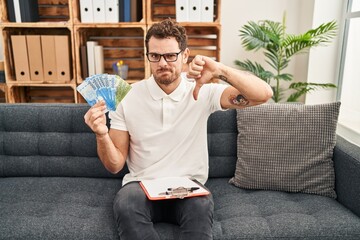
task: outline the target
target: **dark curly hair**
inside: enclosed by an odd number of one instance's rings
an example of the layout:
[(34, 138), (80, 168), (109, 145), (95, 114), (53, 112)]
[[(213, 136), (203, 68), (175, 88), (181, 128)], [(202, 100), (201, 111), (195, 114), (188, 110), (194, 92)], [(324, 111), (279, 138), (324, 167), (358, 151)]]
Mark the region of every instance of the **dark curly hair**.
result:
[(181, 26), (176, 22), (171, 20), (172, 19), (167, 19), (157, 23), (153, 24), (148, 30), (146, 35), (145, 42), (147, 53), (149, 50), (149, 41), (151, 37), (154, 37), (158, 39), (162, 39), (170, 37), (175, 37), (175, 38), (179, 45), (180, 50), (183, 51), (187, 48), (187, 37), (185, 28)]

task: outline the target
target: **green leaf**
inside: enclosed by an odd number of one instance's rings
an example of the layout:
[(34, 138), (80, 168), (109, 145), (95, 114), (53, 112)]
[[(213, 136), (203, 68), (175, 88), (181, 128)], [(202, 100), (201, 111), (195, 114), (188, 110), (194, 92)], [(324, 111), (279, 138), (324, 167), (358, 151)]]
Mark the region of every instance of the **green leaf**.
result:
[(325, 88), (323, 89), (330, 88), (336, 88), (336, 85), (329, 83), (321, 84), (323, 83), (313, 83), (301, 82), (298, 82), (290, 84), (289, 89), (292, 89), (296, 91), (296, 92), (290, 95), (287, 100), (289, 102), (293, 102), (298, 100), (298, 98), (305, 94), (318, 89), (319, 88)]
[(311, 29), (304, 34), (298, 35), (288, 35), (284, 41), (284, 45), (286, 49), (286, 57), (289, 57), (298, 53), (304, 52), (315, 46), (327, 43), (336, 35), (337, 29), (337, 25), (335, 21), (332, 21), (321, 25), (315, 29)]
[(309, 30), (306, 34), (309, 34), (314, 40), (319, 42), (320, 43), (326, 43), (330, 42), (331, 39), (336, 36), (337, 30), (337, 25), (336, 21), (332, 21), (320, 25), (320, 26), (314, 29)]
[(292, 81), (293, 79), (293, 75), (288, 73), (285, 73), (278, 75), (278, 78), (286, 81)]
[(296, 82), (291, 84), (290, 83), (289, 89), (301, 89), (305, 87), (310, 87), (310, 86), (314, 88), (314, 89), (319, 88), (325, 88), (323, 89), (330, 88), (336, 88), (336, 85), (335, 85), (331, 83), (318, 83), (300, 82)]
[(245, 49), (248, 50), (257, 50), (261, 48), (265, 48), (268, 43), (269, 43), (269, 39), (265, 32), (264, 32), (258, 24), (252, 21), (251, 21), (246, 25), (244, 25), (242, 30), (240, 30), (240, 36), (242, 40), (242, 44)]
[(299, 89), (297, 92), (296, 92), (292, 94), (287, 98), (287, 102), (296, 102), (298, 99), (299, 98), (303, 95), (315, 89), (311, 88), (305, 88), (307, 87)]

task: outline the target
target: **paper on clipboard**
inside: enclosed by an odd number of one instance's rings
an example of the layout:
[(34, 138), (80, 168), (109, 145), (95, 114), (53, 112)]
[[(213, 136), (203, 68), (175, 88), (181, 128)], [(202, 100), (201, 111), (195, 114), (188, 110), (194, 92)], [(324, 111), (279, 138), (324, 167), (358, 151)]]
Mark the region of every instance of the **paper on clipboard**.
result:
[(180, 187), (189, 188), (195, 188), (193, 187), (200, 188), (193, 191), (184, 197), (192, 197), (208, 195), (209, 191), (197, 183), (190, 179), (186, 177), (170, 177), (166, 178), (162, 178), (150, 180), (144, 180), (140, 182), (140, 185), (150, 200), (157, 200), (174, 199), (179, 197), (168, 195), (160, 194), (165, 192), (169, 189), (175, 189)]

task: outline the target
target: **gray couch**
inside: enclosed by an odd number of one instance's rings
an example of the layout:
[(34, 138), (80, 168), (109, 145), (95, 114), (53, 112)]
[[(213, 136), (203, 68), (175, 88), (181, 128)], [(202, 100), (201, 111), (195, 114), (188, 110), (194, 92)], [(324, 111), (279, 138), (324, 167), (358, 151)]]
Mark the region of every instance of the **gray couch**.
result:
[[(117, 233), (113, 217), (112, 206), (113, 198), (121, 186), (121, 179), (127, 169), (114, 176), (105, 170), (97, 157), (95, 137), (82, 118), (89, 107), (84, 104), (0, 104), (0, 239), (81, 239), (88, 240), (119, 239)], [(245, 190), (227, 183), (234, 173), (237, 156), (237, 142), (236, 110), (212, 113), (208, 123), (208, 137), (210, 161), (210, 177), (206, 185), (213, 194), (215, 204), (214, 223), (214, 239), (360, 239), (360, 148), (338, 137), (333, 159), (335, 167), (337, 199), (308, 194), (257, 190)], [(165, 223), (156, 223), (155, 227), (162, 239), (176, 239), (179, 227)]]

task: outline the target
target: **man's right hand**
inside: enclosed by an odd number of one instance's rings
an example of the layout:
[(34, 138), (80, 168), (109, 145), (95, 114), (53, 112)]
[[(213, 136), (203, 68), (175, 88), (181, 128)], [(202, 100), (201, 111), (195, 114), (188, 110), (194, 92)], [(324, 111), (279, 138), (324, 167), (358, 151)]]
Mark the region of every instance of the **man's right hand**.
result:
[(105, 113), (106, 109), (106, 106), (104, 101), (100, 101), (94, 105), (88, 110), (84, 116), (85, 122), (97, 136), (102, 136), (107, 134), (108, 132), (108, 128), (106, 124), (106, 117)]

